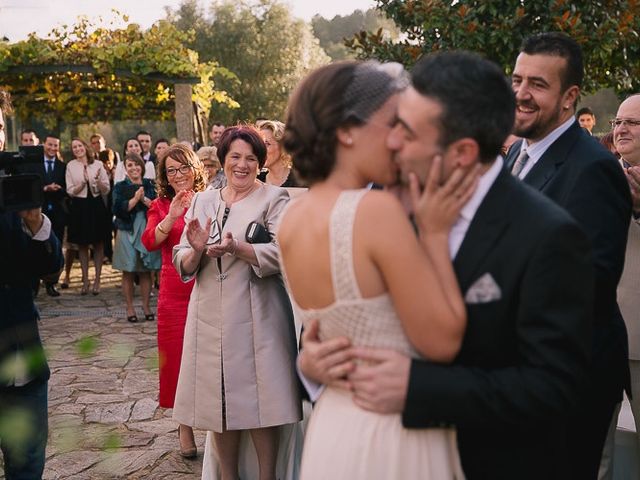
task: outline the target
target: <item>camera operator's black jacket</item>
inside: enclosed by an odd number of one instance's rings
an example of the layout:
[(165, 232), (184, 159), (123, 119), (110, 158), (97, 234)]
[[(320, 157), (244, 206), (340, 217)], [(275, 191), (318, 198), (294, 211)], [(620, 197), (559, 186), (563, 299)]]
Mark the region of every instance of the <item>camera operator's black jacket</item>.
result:
[[(0, 213), (0, 373), (6, 361), (11, 361), (15, 356), (17, 351), (22, 351), (28, 363), (30, 381), (43, 381), (49, 379), (49, 370), (42, 347), (37, 324), (39, 316), (33, 300), (32, 286), (35, 280), (43, 275), (58, 271), (62, 267), (63, 259), (59, 241), (52, 230), (48, 240), (44, 241), (33, 240), (23, 231), (20, 217), (15, 213)], [(0, 390), (6, 387), (7, 380), (0, 375)]]

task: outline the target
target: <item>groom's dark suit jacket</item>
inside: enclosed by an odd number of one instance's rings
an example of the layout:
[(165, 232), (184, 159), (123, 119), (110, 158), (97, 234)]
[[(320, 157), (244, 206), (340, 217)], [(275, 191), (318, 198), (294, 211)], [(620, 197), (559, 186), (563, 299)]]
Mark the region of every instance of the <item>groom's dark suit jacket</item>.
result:
[[(562, 209), (503, 170), (485, 197), (472, 221), (454, 262), (454, 267), (467, 305), (468, 323), (461, 350), (453, 365), (440, 365), (420, 360), (412, 361), (407, 398), (402, 422), (409, 429), (453, 425), (457, 427), (458, 441), (463, 467), (468, 479), (545, 479), (562, 478), (566, 468), (565, 418), (577, 401), (579, 391), (587, 376), (593, 321), (593, 264), (587, 238), (574, 220)], [(476, 281), (487, 274), (497, 288), (489, 301), (467, 300), (469, 294), (478, 288)]]
[[(629, 391), (628, 347), (626, 328), (616, 301), (617, 287), (623, 270), (629, 224), (631, 216), (631, 201), (628, 184), (616, 159), (599, 142), (589, 135), (576, 122), (552, 144), (522, 181), (540, 191), (571, 214), (588, 236), (593, 252), (595, 268), (594, 315), (595, 327), (593, 341), (593, 355), (590, 372), (593, 387), (589, 395), (599, 396), (602, 402), (621, 402), (623, 386)], [(513, 145), (507, 161), (507, 169), (515, 162), (520, 149), (521, 141)]]

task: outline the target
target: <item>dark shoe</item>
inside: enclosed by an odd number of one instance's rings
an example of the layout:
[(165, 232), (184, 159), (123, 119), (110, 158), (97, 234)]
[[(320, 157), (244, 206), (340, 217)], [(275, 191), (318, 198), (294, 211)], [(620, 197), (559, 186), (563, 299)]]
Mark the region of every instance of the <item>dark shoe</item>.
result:
[(132, 315), (127, 317), (127, 321), (134, 323), (138, 322), (138, 319), (136, 315)]
[(52, 297), (58, 297), (61, 295), (60, 294), (56, 289), (54, 284), (47, 284), (46, 287), (46, 294)]
[(63, 282), (60, 284), (60, 288), (63, 289), (67, 289), (69, 288), (69, 284), (65, 282)]
[(183, 442), (181, 434), (181, 424), (178, 428), (178, 432), (180, 447), (180, 455), (185, 458), (195, 458), (197, 455), (197, 448), (195, 444), (195, 440), (193, 436), (193, 430), (190, 437), (187, 441)]
[(151, 314), (145, 314), (145, 320), (148, 321), (153, 321), (155, 320), (155, 316), (152, 312)]

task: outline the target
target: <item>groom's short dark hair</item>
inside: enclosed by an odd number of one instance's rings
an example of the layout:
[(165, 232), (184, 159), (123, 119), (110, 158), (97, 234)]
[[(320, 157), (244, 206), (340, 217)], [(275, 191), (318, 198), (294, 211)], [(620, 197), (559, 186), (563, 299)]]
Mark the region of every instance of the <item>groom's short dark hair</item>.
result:
[(420, 59), (412, 70), (412, 85), (419, 93), (438, 102), (443, 110), (440, 119), (440, 146), (445, 147), (462, 138), (473, 138), (479, 146), (481, 162), (491, 162), (500, 154), (503, 143), (512, 130), (515, 116), (515, 98), (510, 84), (501, 70), (496, 64), (473, 53), (462, 51), (453, 51), (431, 54)]

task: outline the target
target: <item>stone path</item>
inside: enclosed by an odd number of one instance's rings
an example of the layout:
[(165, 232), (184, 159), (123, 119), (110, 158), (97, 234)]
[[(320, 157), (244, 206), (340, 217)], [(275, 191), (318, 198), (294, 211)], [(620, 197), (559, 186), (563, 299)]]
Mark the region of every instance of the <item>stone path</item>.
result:
[[(49, 385), (49, 437), (44, 479), (191, 479), (200, 477), (205, 432), (195, 431), (200, 455), (194, 460), (185, 460), (178, 454), (177, 424), (171, 420), (171, 411), (158, 407), (158, 367), (155, 322), (128, 323), (125, 319), (124, 303), (120, 291), (120, 274), (107, 266), (103, 270), (102, 291), (98, 296), (80, 296), (80, 273), (78, 268), (73, 270), (71, 287), (56, 298), (48, 297), (42, 289), (37, 299), (42, 318), (40, 330), (52, 373)], [(144, 317), (138, 300), (138, 317)], [(4, 478), (0, 460), (0, 478)]]

